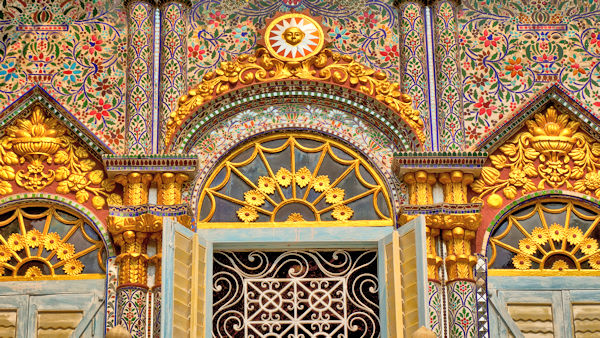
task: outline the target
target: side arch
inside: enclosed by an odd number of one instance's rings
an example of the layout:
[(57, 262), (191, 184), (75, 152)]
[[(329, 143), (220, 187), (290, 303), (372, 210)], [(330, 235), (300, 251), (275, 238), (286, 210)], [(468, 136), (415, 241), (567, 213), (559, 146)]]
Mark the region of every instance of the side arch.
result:
[(117, 255), (111, 238), (104, 222), (103, 222), (89, 209), (71, 200), (58, 195), (46, 193), (22, 193), (9, 196), (0, 199), (0, 205), (4, 207), (7, 206), (11, 206), (28, 202), (36, 202), (52, 204), (61, 206), (75, 210), (88, 220), (93, 227), (100, 233), (106, 249), (107, 251), (107, 257), (113, 257)]

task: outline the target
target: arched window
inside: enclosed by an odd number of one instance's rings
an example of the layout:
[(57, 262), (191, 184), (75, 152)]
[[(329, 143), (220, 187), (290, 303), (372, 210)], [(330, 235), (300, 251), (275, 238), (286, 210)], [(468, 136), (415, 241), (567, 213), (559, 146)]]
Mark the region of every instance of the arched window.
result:
[[(600, 217), (598, 210), (582, 204), (571, 201), (547, 201), (531, 204), (516, 211), (504, 219), (502, 223), (493, 230), (489, 241), (488, 254), (490, 272), (496, 274), (545, 275), (555, 275), (557, 271), (572, 274), (589, 274), (600, 275), (600, 253), (599, 249), (600, 231), (598, 224)], [(513, 272), (505, 271), (513, 268)]]
[(321, 136), (305, 133), (286, 133), (267, 136), (239, 148), (221, 162), (205, 184), (200, 197), (199, 222), (224, 223), (238, 222), (253, 223), (263, 223), (276, 222), (281, 223), (347, 221), (359, 221), (363, 225), (393, 225), (391, 216), (393, 212), (387, 190), (384, 183), (376, 171), (358, 154), (341, 143)]
[(105, 274), (105, 268), (106, 252), (102, 238), (96, 229), (85, 219), (81, 215), (61, 206), (39, 203), (32, 203), (0, 209), (0, 280), (29, 279), (76, 278), (82, 274)]
[(596, 336), (600, 335), (600, 289), (600, 253), (599, 249), (600, 235), (600, 209), (594, 204), (580, 200), (549, 196), (523, 205), (511, 212), (491, 231), (487, 248), (490, 336), (540, 336), (544, 335), (565, 337)]

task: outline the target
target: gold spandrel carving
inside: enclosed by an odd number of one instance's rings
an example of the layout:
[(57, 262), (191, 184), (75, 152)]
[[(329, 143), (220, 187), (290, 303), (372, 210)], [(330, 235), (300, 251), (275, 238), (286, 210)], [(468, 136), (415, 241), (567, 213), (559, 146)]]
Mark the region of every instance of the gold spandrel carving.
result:
[[(504, 199), (512, 200), (519, 194), (524, 195), (534, 191), (548, 189), (566, 188), (589, 194), (595, 194), (600, 197), (600, 175), (597, 170), (600, 163), (600, 144), (579, 129), (579, 122), (574, 121), (566, 114), (561, 114), (553, 107), (549, 107), (545, 112), (536, 114), (532, 120), (526, 122), (527, 130), (519, 133), (499, 148), (500, 153), (489, 156), (493, 166), (483, 168), (479, 179), (475, 180), (471, 185), (472, 190), (479, 195), (472, 198), (472, 202), (482, 202), (487, 195), (485, 202), (492, 207), (498, 208), (504, 203)], [(508, 175), (503, 179), (502, 170), (508, 170)]]
[[(62, 194), (74, 194), (76, 200), (80, 203), (84, 203), (91, 199), (92, 204), (97, 210), (105, 207), (107, 201), (118, 200), (118, 195), (110, 193), (114, 190), (114, 182), (106, 178), (103, 170), (97, 167), (97, 162), (91, 159), (89, 153), (84, 147), (78, 146), (76, 141), (56, 119), (47, 115), (41, 106), (34, 106), (30, 117), (17, 119), (11, 126), (7, 127), (6, 134), (0, 141), (0, 194), (8, 194), (13, 192), (12, 180), (17, 185), (27, 190), (37, 192), (47, 187), (54, 182), (58, 182), (56, 192)], [(14, 167), (20, 165), (26, 165), (26, 169), (15, 171)], [(46, 169), (46, 164), (53, 167)]]

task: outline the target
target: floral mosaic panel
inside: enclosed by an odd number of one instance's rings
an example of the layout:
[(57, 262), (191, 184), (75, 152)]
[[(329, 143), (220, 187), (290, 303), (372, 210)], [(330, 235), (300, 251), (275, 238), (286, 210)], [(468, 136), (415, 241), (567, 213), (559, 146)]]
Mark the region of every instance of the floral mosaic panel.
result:
[(598, 115), (600, 110), (600, 3), (596, 0), (583, 0), (571, 1), (549, 0), (514, 1), (506, 0), (495, 1), (487, 0), (482, 1), (466, 0), (458, 17), (460, 30), (461, 66), (464, 90), (465, 124), (467, 144), (473, 144), (496, 125), (505, 116), (523, 106), (544, 88), (554, 83), (558, 83), (568, 90), (570, 94)]
[(397, 23), (397, 14), (390, 0), (354, 1), (351, 7), (339, 7), (331, 1), (311, 0), (273, 0), (251, 1), (243, 8), (232, 12), (223, 8), (223, 1), (207, 0), (195, 1), (191, 12), (188, 47), (190, 86), (197, 84), (205, 72), (215, 69), (220, 62), (230, 60), (238, 55), (253, 52), (260, 37), (256, 30), (264, 28), (265, 20), (280, 12), (310, 10), (311, 15), (322, 17), (323, 24), (331, 28), (329, 32), (330, 47), (340, 53), (353, 56), (356, 60), (376, 69), (386, 72), (393, 81), (399, 81), (398, 63), (399, 59)]
[(475, 284), (469, 281), (456, 281), (448, 284), (450, 319), (450, 337), (475, 337), (477, 328), (476, 323), (475, 309), (476, 305), (475, 300)]
[(110, 147), (116, 152), (123, 152), (125, 145), (124, 131), (125, 127), (125, 117), (124, 106), (126, 49), (127, 43), (126, 14), (118, 1), (9, 1), (0, 11), (0, 109), (4, 109), (32, 87), (37, 85), (43, 88)]

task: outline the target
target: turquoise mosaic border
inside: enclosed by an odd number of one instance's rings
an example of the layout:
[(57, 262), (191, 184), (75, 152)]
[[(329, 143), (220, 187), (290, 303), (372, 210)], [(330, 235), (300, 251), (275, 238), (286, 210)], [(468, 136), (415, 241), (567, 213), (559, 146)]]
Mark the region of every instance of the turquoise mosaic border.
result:
[(281, 91), (283, 92), (262, 93), (243, 98), (227, 104), (210, 113), (203, 118), (181, 139), (176, 141), (177, 145), (175, 151), (179, 153), (184, 152), (185, 147), (192, 137), (201, 127), (221, 113), (254, 100), (258, 100), (275, 97), (284, 97), (297, 96), (314, 97), (328, 99), (350, 105), (369, 114), (388, 127), (401, 142), (405, 149), (411, 149), (411, 145), (406, 140), (397, 128), (396, 128), (382, 115), (363, 105), (349, 99), (333, 95), (320, 92), (302, 91)]
[(105, 223), (100, 221), (100, 219), (88, 209), (74, 201), (58, 195), (43, 193), (22, 193), (5, 197), (0, 200), (0, 206), (6, 206), (22, 202), (29, 202), (27, 200), (35, 200), (55, 203), (75, 209), (85, 217), (87, 217), (89, 222), (98, 230), (103, 238), (107, 252), (108, 257), (117, 256), (109, 234), (105, 226)]

